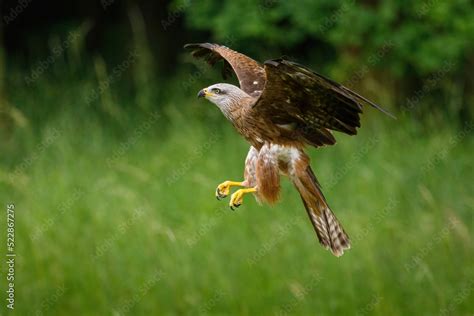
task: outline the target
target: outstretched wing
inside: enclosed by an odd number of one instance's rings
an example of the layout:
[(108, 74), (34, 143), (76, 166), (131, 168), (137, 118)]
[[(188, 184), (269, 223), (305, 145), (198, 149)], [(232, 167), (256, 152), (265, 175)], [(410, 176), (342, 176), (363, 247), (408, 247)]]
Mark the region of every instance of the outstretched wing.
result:
[(265, 85), (265, 72), (263, 67), (259, 63), (247, 56), (221, 45), (208, 43), (199, 43), (197, 44), (186, 44), (183, 48), (191, 50), (192, 57), (200, 58), (204, 58), (206, 62), (212, 66), (218, 61), (223, 60), (224, 62), (223, 74), (224, 78), (231, 73), (230, 68), (236, 73), (240, 86), (243, 91), (252, 96), (257, 97), (261, 94)]
[(267, 117), (276, 124), (296, 124), (300, 130), (304, 131), (319, 130), (329, 129), (346, 133), (352, 135), (356, 134), (356, 128), (360, 126), (360, 119), (359, 115), (362, 111), (362, 104), (367, 103), (385, 113), (390, 114), (374, 103), (343, 86), (310, 70), (302, 65), (282, 59), (273, 59), (265, 62), (266, 82), (262, 95), (254, 105), (254, 109)]

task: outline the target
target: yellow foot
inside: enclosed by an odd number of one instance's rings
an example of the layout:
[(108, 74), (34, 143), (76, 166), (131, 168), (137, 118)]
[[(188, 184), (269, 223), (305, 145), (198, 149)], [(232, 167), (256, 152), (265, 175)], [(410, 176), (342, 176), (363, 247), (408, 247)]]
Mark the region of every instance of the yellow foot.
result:
[(236, 191), (236, 192), (232, 194), (229, 205), (232, 210), (235, 208), (239, 207), (243, 202), (243, 196), (248, 193), (253, 193), (257, 191), (255, 187), (254, 188), (240, 189)]
[(230, 187), (233, 186), (243, 186), (242, 183), (243, 182), (225, 181), (217, 186), (215, 196), (216, 194), (216, 198), (219, 200), (228, 196), (230, 192)]

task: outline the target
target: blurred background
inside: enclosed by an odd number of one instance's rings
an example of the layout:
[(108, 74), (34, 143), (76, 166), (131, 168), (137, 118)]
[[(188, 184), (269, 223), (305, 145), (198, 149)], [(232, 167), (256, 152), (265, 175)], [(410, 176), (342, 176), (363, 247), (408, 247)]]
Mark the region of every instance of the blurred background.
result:
[[(5, 215), (8, 203), (15, 203), (16, 219), (15, 311), (18, 315), (360, 315), (470, 315), (474, 314), (473, 172), (474, 135), (474, 7), (471, 0), (381, 1), (313, 1), (246, 0), (165, 1), (63, 1), (5, 0), (1, 2), (0, 47), (0, 199)], [(388, 109), (397, 116), (396, 121), (371, 108), (366, 108), (358, 136), (336, 135), (338, 145), (310, 151), (313, 166), (331, 207), (352, 239), (353, 248), (337, 259), (319, 245), (296, 190), (284, 179), (281, 204), (273, 207), (259, 206), (250, 196), (235, 213), (214, 197), (215, 186), (224, 180), (241, 180), (248, 146), (212, 103), (196, 99), (197, 90), (222, 80), (219, 71), (191, 58), (181, 47), (188, 42), (218, 42), (261, 61), (284, 55), (342, 83)], [(1, 264), (1, 315), (6, 314), (7, 264)], [(1, 215), (0, 249), (6, 253), (6, 216)]]

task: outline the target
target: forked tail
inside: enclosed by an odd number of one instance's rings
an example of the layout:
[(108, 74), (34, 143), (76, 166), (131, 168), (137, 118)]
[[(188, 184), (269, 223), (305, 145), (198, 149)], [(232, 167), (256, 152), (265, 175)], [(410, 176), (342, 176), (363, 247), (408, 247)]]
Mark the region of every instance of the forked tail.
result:
[(348, 236), (335, 216), (329, 207), (322, 192), (319, 184), (310, 166), (308, 166), (305, 170), (297, 174), (293, 181), (294, 184), (299, 192), (310, 219), (318, 237), (320, 244), (324, 246), (326, 249), (330, 249), (333, 254), (338, 257), (342, 255), (346, 249), (350, 249), (350, 241)]

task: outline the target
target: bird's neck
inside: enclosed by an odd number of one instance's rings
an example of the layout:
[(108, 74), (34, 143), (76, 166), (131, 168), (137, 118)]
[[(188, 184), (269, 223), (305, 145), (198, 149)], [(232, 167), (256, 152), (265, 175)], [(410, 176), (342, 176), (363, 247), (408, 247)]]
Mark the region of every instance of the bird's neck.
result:
[(233, 124), (237, 129), (240, 124), (245, 113), (254, 102), (254, 99), (251, 97), (246, 97), (238, 100), (239, 101), (231, 100), (219, 106), (219, 107), (222, 112), (227, 119), (233, 123)]

